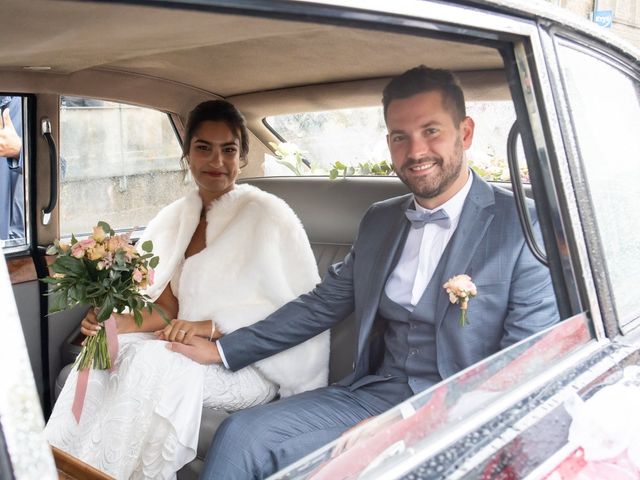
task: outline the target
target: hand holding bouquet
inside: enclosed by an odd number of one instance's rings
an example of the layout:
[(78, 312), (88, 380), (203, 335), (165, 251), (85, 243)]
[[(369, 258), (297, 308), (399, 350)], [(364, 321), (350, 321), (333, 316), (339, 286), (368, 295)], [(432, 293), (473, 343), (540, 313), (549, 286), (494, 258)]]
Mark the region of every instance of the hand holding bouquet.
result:
[[(100, 221), (93, 229), (93, 235), (83, 240), (77, 240), (73, 234), (69, 244), (57, 241), (47, 249), (47, 255), (57, 255), (55, 261), (49, 266), (53, 274), (43, 280), (51, 285), (49, 312), (54, 313), (79, 304), (92, 305), (96, 310), (98, 322), (102, 323), (111, 317), (114, 311), (121, 313), (127, 308), (132, 314), (138, 327), (142, 324), (141, 310), (146, 309), (150, 312), (155, 308), (163, 317), (165, 313), (140, 291), (153, 283), (154, 270), (160, 259), (152, 253), (153, 246), (151, 241), (144, 242), (141, 246), (143, 253), (139, 253), (129, 242), (129, 234), (116, 235), (107, 223)], [(97, 335), (87, 338), (76, 363), (77, 370), (83, 370), (90, 367), (97, 369), (110, 369), (112, 365), (107, 342), (107, 333), (105, 328), (101, 328)]]

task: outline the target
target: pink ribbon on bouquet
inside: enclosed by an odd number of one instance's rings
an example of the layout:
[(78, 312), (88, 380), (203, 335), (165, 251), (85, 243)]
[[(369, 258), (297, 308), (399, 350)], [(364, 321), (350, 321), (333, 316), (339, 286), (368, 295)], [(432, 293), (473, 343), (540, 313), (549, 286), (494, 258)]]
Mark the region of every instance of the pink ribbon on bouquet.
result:
[[(90, 368), (85, 368), (79, 372), (72, 407), (72, 412), (78, 424), (79, 423), (83, 408), (87, 390)], [(117, 326), (115, 318), (111, 315), (104, 323), (108, 351), (111, 365), (110, 372), (113, 371), (118, 352)]]

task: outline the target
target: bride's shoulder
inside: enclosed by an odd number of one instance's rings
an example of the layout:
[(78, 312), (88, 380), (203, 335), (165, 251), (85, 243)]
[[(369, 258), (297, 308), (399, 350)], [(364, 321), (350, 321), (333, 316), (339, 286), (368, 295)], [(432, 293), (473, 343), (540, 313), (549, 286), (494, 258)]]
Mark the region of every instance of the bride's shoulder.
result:
[(260, 189), (252, 185), (246, 184), (241, 184), (236, 187), (243, 197), (244, 203), (247, 207), (260, 210), (261, 215), (272, 220), (275, 219), (283, 221), (295, 221), (300, 222), (293, 209), (281, 198), (273, 194)]

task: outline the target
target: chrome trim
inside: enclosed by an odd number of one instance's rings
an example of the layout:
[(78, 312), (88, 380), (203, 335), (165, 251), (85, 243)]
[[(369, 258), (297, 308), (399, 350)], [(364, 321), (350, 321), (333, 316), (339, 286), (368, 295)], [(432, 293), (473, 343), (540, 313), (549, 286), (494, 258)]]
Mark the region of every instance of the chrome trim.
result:
[(52, 132), (52, 126), (50, 120), (47, 118), (43, 118), (41, 121), (41, 131), (43, 135), (48, 133), (49, 134), (53, 133)]

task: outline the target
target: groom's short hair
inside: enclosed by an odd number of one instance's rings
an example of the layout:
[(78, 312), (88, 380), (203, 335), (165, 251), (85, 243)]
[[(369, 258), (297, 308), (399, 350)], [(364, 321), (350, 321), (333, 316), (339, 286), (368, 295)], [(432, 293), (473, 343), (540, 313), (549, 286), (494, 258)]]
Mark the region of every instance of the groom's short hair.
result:
[(386, 121), (388, 107), (393, 100), (408, 98), (417, 94), (435, 91), (441, 91), (444, 105), (449, 110), (455, 123), (459, 124), (466, 116), (466, 111), (463, 91), (452, 72), (448, 70), (430, 68), (424, 65), (419, 65), (393, 78), (384, 88), (382, 100), (384, 116)]

